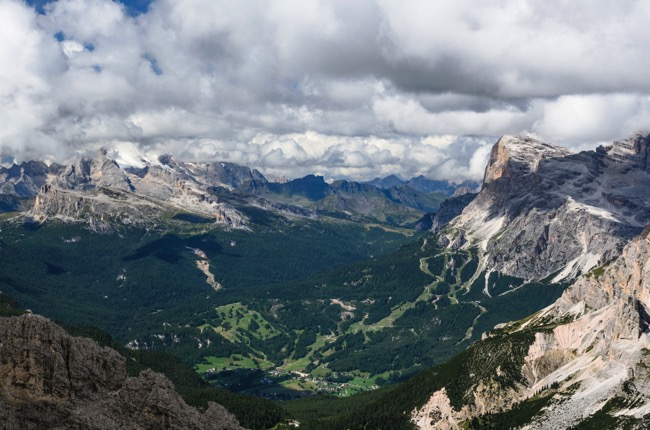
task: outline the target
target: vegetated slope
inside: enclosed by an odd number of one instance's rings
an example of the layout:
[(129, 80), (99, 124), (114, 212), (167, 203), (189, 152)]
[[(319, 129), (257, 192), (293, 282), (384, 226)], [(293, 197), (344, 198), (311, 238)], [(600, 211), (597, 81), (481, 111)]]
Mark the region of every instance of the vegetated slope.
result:
[[(416, 241), (400, 234), (343, 222), (293, 221), (261, 211), (268, 225), (255, 231), (210, 229), (201, 219), (175, 220), (177, 231), (163, 231), (122, 228), (120, 233), (98, 234), (78, 224), (50, 222), (43, 225), (5, 222), (0, 247), (0, 288), (17, 299), (23, 306), (70, 324), (86, 324), (101, 327), (132, 348), (168, 350), (194, 366), (214, 382), (235, 390), (275, 397), (296, 397), (308, 392), (334, 392), (348, 395), (399, 378), (442, 360), (459, 351), (497, 323), (521, 317), (551, 302), (562, 292), (562, 285), (531, 284), (522, 289), (522, 280), (493, 274), (477, 273), (477, 262), (474, 250), (455, 251), (438, 248), (434, 236)], [(368, 254), (378, 254), (372, 259), (346, 264)], [(213, 275), (220, 288), (211, 285), (205, 271)], [(388, 250), (410, 241), (395, 253), (384, 255)], [(341, 269), (323, 271), (336, 265)], [(287, 282), (294, 277), (305, 280)]]
[[(317, 271), (346, 264), (371, 254), (388, 251), (411, 239), (401, 234), (344, 222), (292, 221), (260, 211), (249, 216), (259, 218), (256, 231), (214, 229), (209, 221), (175, 219), (170, 229), (148, 230), (122, 227), (119, 233), (99, 234), (74, 223), (23, 224), (16, 220), (3, 222), (0, 243), (0, 275), (1, 289), (11, 295), (23, 306), (65, 322), (91, 324), (104, 328), (123, 342), (164, 329), (163, 323), (184, 325), (196, 319), (198, 314), (225, 303), (222, 297), (226, 291), (254, 295), (258, 285), (304, 277)], [(223, 289), (215, 291), (204, 270), (212, 274)]]
[[(301, 391), (349, 395), (389, 381), (395, 381), (422, 368), (441, 361), (462, 350), (496, 324), (524, 316), (550, 303), (561, 294), (563, 286), (541, 282), (524, 285), (523, 280), (492, 273), (485, 279), (486, 273), (476, 273), (477, 262), (471, 251), (452, 251), (439, 248), (431, 236), (403, 246), (396, 252), (355, 263), (337, 270), (314, 275), (304, 280), (258, 287), (255, 296), (226, 292), (233, 305), (223, 306), (200, 322), (198, 337), (216, 333), (222, 334), (236, 345), (249, 348), (245, 357), (254, 357), (257, 364), (248, 363), (241, 357), (230, 361), (227, 356), (212, 357), (198, 368), (212, 380), (222, 381), (234, 371), (243, 376), (229, 385), (233, 389), (264, 395), (278, 395), (276, 383)], [(176, 347), (170, 342), (168, 349), (175, 352)], [(487, 287), (490, 295), (483, 293)], [(152, 338), (146, 342), (157, 342)]]
[[(304, 400), (287, 406), (302, 419), (301, 428), (313, 429), (356, 428), (487, 429), (559, 429), (635, 429), (647, 427), (650, 407), (650, 336), (648, 311), (650, 292), (650, 240), (647, 233), (629, 243), (617, 259), (582, 276), (551, 306), (523, 320), (500, 326), (448, 362), (420, 373), (409, 381), (376, 393), (365, 402), (343, 399), (334, 407), (325, 399)], [(320, 403), (333, 414), (318, 417), (312, 412)]]
[(203, 413), (187, 405), (174, 390), (171, 382), (162, 375), (151, 371), (143, 371), (136, 377), (127, 377), (124, 358), (112, 349), (99, 347), (93, 340), (71, 337), (60, 327), (39, 315), (25, 314), (20, 316), (0, 319), (0, 353), (2, 357), (0, 385), (0, 419), (6, 429), (42, 428), (57, 429), (71, 428), (102, 429), (126, 428), (145, 429), (162, 427), (173, 429), (241, 429), (235, 418), (220, 405), (211, 402)]
[(635, 135), (630, 138), (596, 150), (573, 154), (564, 148), (539, 141), (529, 137), (503, 136), (493, 148), (486, 171), (482, 189), (479, 194), (449, 226), (446, 232), (450, 246), (477, 246), (481, 253), (481, 266), (526, 279), (541, 279), (557, 272), (557, 279), (571, 277), (589, 270), (616, 256), (626, 241), (639, 234), (650, 221), (650, 168), (649, 155), (650, 136)]

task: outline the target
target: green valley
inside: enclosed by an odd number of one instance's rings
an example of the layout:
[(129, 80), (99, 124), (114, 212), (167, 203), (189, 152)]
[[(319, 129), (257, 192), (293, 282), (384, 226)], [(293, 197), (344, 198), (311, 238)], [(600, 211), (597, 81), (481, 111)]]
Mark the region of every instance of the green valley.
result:
[(215, 385), (240, 392), (277, 399), (299, 398), (317, 393), (347, 396), (400, 380), (459, 353), (496, 324), (522, 317), (555, 300), (564, 287), (543, 282), (523, 285), (523, 280), (479, 271), (476, 249), (454, 250), (439, 248), (435, 234), (414, 235), (406, 230), (329, 218), (291, 220), (251, 208), (248, 216), (256, 220), (254, 231), (214, 228), (206, 219), (171, 213), (163, 225), (147, 230), (124, 227), (110, 234), (95, 233), (76, 223), (23, 224), (14, 220), (3, 221), (0, 245), (0, 290), (17, 300), (21, 306), (68, 324), (99, 326), (132, 350), (162, 350), (176, 355)]

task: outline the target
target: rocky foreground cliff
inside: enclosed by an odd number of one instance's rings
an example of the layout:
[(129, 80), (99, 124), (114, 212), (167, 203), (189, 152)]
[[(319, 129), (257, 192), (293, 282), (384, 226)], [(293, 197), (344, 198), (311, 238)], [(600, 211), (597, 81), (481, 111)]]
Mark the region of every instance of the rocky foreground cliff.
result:
[(187, 405), (174, 390), (172, 383), (163, 375), (150, 371), (142, 371), (138, 377), (127, 377), (125, 359), (116, 351), (99, 345), (90, 339), (71, 337), (60, 327), (41, 316), (26, 314), (18, 317), (0, 318), (0, 421), (3, 429), (11, 430), (36, 429), (223, 429), (241, 429), (234, 416), (218, 404), (211, 403), (204, 413)]

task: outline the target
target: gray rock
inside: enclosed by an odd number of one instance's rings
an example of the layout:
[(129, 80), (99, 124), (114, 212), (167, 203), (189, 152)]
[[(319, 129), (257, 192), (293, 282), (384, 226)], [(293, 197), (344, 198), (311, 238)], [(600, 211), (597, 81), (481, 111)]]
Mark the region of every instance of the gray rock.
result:
[(116, 162), (107, 158), (105, 150), (100, 150), (95, 158), (91, 159), (87, 158), (82, 158), (68, 165), (65, 169), (56, 179), (55, 183), (58, 187), (66, 189), (85, 190), (92, 189), (98, 187), (113, 188), (132, 192), (133, 188), (129, 179)]
[(495, 144), (485, 173), (484, 184), (479, 194), (451, 224), (447, 232), (447, 240), (451, 245), (480, 246), (485, 266), (516, 276), (528, 279), (541, 279), (561, 270), (564, 277), (583, 272), (616, 256), (626, 241), (638, 234), (650, 221), (650, 172), (648, 168), (648, 136), (636, 135), (629, 139), (615, 143), (609, 147), (573, 154), (566, 149), (527, 137), (504, 136)]
[(137, 378), (127, 377), (124, 358), (114, 350), (99, 346), (90, 339), (70, 337), (61, 327), (38, 315), (26, 314), (18, 317), (0, 318), (0, 420), (7, 430), (32, 429), (241, 429), (236, 419), (221, 406), (213, 403), (202, 413), (184, 403), (175, 391), (171, 382), (162, 375), (148, 370), (141, 372)]
[(60, 173), (63, 167), (55, 163), (48, 165), (40, 161), (30, 161), (24, 162), (19, 165), (14, 164), (8, 168), (0, 167), (0, 195), (13, 196), (22, 199), (33, 198), (38, 192), (41, 186), (46, 183), (49, 175), (54, 175)]
[(468, 192), (448, 199), (442, 202), (438, 210), (432, 220), (430, 229), (435, 232), (440, 230), (453, 219), (462, 213), (465, 207), (470, 204), (477, 195), (478, 194)]

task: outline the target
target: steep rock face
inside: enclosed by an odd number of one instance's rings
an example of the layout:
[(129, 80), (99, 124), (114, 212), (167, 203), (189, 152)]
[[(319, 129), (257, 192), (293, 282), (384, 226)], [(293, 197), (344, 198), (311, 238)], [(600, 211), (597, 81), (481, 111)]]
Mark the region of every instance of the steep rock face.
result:
[(133, 190), (130, 180), (116, 162), (108, 158), (104, 150), (100, 150), (95, 158), (82, 158), (68, 165), (65, 169), (57, 178), (55, 182), (58, 187), (66, 189), (72, 189), (83, 190), (101, 187), (119, 189), (127, 191)]
[(650, 220), (650, 172), (648, 168), (648, 136), (636, 135), (610, 147), (574, 154), (563, 148), (538, 141), (529, 137), (504, 136), (494, 146), (486, 169), (483, 187), (478, 195), (450, 225), (445, 238), (451, 246), (478, 245), (483, 253), (483, 265), (508, 274), (528, 279), (540, 279), (559, 271), (558, 280), (587, 271), (593, 267), (615, 257), (625, 241), (638, 234)]
[[(537, 395), (546, 398), (547, 403), (524, 428), (529, 429), (545, 429), (570, 428), (599, 412), (634, 428), (647, 428), (639, 424), (650, 411), (650, 290), (650, 240), (648, 230), (625, 247), (618, 258), (608, 264), (580, 277), (554, 304), (528, 319), (500, 327), (486, 337), (493, 342), (505, 333), (502, 343), (519, 333), (533, 333), (532, 340), (522, 361), (520, 378), (494, 384), (495, 389), (488, 392), (481, 388), (482, 380), (467, 392), (465, 398), (470, 399), (459, 411), (448, 407), (444, 391), (440, 390), (432, 394), (430, 401), (412, 414), (413, 419), (420, 427), (433, 429), (456, 428), (462, 421), (488, 413), (507, 411), (515, 404)], [(488, 379), (493, 382), (499, 381), (498, 370)], [(423, 417), (436, 417), (427, 421)]]
[(15, 164), (8, 168), (0, 167), (0, 194), (20, 198), (32, 198), (37, 194), (41, 186), (45, 184), (49, 178), (60, 173), (64, 167), (54, 163), (49, 165), (39, 161), (24, 162), (19, 165)]
[[(169, 155), (163, 155), (158, 158), (158, 163), (146, 166), (140, 171), (144, 173), (137, 175), (144, 178), (155, 178), (173, 185), (179, 181), (191, 181), (198, 184), (202, 184), (214, 186), (221, 186), (231, 190), (240, 186), (249, 181), (259, 181), (263, 183), (267, 182), (266, 178), (258, 171), (250, 168), (232, 163), (220, 162), (207, 163), (178, 161)], [(132, 171), (137, 174), (137, 169)]]
[(62, 189), (52, 185), (44, 185), (34, 201), (34, 205), (27, 213), (30, 218), (40, 223), (50, 218), (86, 222), (92, 230), (100, 232), (107, 232), (112, 230), (115, 223), (129, 226), (146, 226), (155, 225), (162, 212), (162, 208), (148, 200), (128, 192), (117, 189), (99, 188), (83, 191)]
[[(125, 171), (102, 150), (92, 159), (82, 158), (70, 164), (49, 184), (42, 186), (33, 206), (27, 215), (38, 221), (54, 218), (87, 222), (92, 229), (98, 231), (108, 231), (113, 229), (113, 224), (144, 226), (155, 226), (160, 222), (160, 216), (171, 209), (181, 210), (199, 214), (207, 218), (212, 218), (215, 223), (237, 228), (245, 228), (246, 220), (239, 212), (209, 191), (211, 184), (202, 182), (198, 179), (213, 180), (215, 175), (197, 178), (189, 174), (187, 166), (167, 156), (161, 158), (157, 164), (148, 165), (141, 169)], [(204, 172), (209, 170), (204, 163), (202, 170), (194, 165), (195, 169)], [(231, 166), (236, 173), (242, 170)]]
[(436, 232), (443, 228), (448, 223), (453, 219), (462, 213), (462, 212), (474, 199), (478, 195), (475, 193), (466, 193), (450, 198), (442, 202), (432, 221), (430, 229)]
[(127, 377), (124, 358), (112, 349), (100, 347), (90, 339), (70, 337), (63, 329), (42, 317), (28, 314), (18, 317), (0, 319), (0, 417), (5, 429), (155, 429), (240, 429), (236, 419), (221, 406), (213, 403), (203, 414), (184, 403), (164, 376), (151, 371), (144, 371), (136, 378)]
[(531, 429), (553, 429), (561, 425), (577, 423), (605, 407), (609, 403), (618, 405), (611, 413), (620, 419), (639, 419), (650, 412), (650, 386), (647, 382), (650, 372), (650, 336), (648, 311), (650, 303), (650, 240), (646, 234), (631, 242), (617, 259), (608, 266), (582, 277), (564, 293), (560, 299), (536, 319), (573, 320), (555, 327), (552, 332), (538, 333), (529, 351), (523, 371), (529, 381), (532, 390), (558, 383), (560, 392), (570, 390), (561, 403), (552, 405), (531, 423)]

